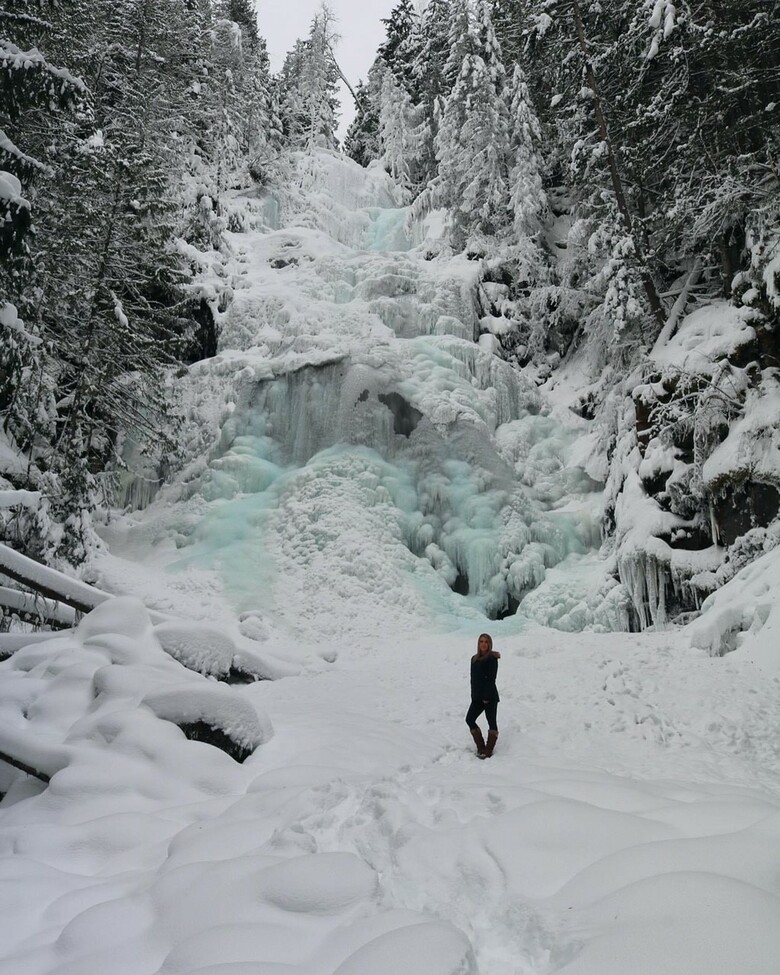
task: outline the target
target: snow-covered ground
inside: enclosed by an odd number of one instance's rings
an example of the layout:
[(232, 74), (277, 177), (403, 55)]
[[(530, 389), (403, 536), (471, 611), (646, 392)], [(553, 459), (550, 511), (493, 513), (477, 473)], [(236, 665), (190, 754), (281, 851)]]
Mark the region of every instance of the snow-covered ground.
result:
[[(285, 201), (245, 202), (248, 227), (222, 271), (233, 292), (219, 357), (196, 367), (187, 387), (186, 470), (147, 507), (112, 521), (103, 530), (110, 549), (93, 568), (101, 589), (139, 596), (104, 602), (71, 633), (21, 650), (0, 666), (0, 749), (51, 778), (48, 783), (0, 765), (0, 975), (680, 975), (777, 975), (780, 965), (780, 681), (772, 667), (772, 553), (764, 575), (743, 573), (716, 598), (695, 632), (620, 633), (621, 596), (594, 552), (597, 497), (578, 464), (588, 428), (552, 408), (476, 341), (469, 261), (426, 261), (425, 227), (404, 246), (403, 220), (382, 177), (325, 154), (307, 165)], [(501, 652), (498, 747), (490, 761), (477, 761), (465, 723), (469, 659), (485, 628)], [(220, 728), (250, 756), (242, 762), (177, 728), (200, 720)], [(760, 653), (750, 633), (724, 658), (709, 655), (725, 633), (758, 621)], [(535, 582), (517, 615), (489, 622), (484, 613)], [(250, 684), (223, 683), (231, 668), (276, 677)], [(469, 594), (456, 593), (458, 575), (468, 577)]]
[[(540, 628), (495, 639), (500, 650), (500, 738), (494, 758), (478, 762), (463, 720), (475, 631), (436, 635), (426, 632), (366, 641), (350, 635), (317, 646), (331, 662), (314, 653), (298, 675), (238, 688), (200, 678), (164, 657), (140, 603), (100, 606), (60, 648), (23, 650), (3, 666), (3, 724), (37, 736), (40, 751), (62, 739), (67, 755), (48, 787), (20, 774), (0, 809), (3, 975), (154, 975), (390, 975), (401, 971), (424, 975), (550, 973), (726, 975), (735, 971), (775, 975), (780, 957), (780, 683), (747, 664), (708, 656), (674, 635), (566, 634)], [(202, 683), (260, 744), (242, 765), (208, 744), (186, 740), (174, 725), (155, 716), (165, 696), (179, 707)], [(255, 726), (243, 715), (247, 706), (261, 716)]]

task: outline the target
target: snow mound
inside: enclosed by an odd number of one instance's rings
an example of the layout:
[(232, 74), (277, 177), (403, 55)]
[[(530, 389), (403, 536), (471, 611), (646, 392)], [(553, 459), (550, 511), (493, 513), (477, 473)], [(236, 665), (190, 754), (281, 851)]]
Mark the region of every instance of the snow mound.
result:
[[(603, 975), (604, 971), (629, 972), (633, 975), (656, 975), (660, 972), (701, 973), (727, 973), (745, 968), (745, 946), (750, 945), (749, 969), (752, 975), (773, 975), (777, 970), (780, 947), (777, 920), (780, 915), (780, 898), (745, 884), (710, 873), (674, 872), (641, 881), (618, 890), (593, 906), (586, 914), (592, 938), (577, 958), (561, 970), (568, 975)], [(713, 916), (729, 918), (725, 927), (713, 923)]]
[[(373, 897), (377, 890), (377, 878), (375, 872), (362, 860), (352, 854), (335, 852), (300, 856), (265, 870), (260, 880), (263, 899), (286, 911), (318, 915), (331, 915), (341, 913), (352, 905)], [(338, 884), (333, 883), (333, 877), (338, 877)]]
[(335, 971), (333, 975), (396, 975), (400, 970), (406, 975), (479, 975), (472, 948), (467, 938), (452, 925), (441, 922), (429, 922), (406, 927), (380, 936), (360, 949)]

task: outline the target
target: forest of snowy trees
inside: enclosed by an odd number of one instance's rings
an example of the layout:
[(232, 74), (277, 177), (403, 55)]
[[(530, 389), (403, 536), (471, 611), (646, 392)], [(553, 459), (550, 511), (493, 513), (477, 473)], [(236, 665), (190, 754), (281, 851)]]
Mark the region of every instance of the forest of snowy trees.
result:
[[(122, 461), (122, 440), (166, 442), (175, 465), (177, 417), (175, 369), (214, 354), (219, 339), (214, 314), (229, 295), (206, 296), (194, 284), (200, 253), (220, 249), (231, 217), (223, 206), (224, 193), (283, 181), (285, 153), (318, 149), (342, 151), (363, 166), (380, 165), (393, 177), (411, 222), (436, 209), (447, 213), (441, 247), (484, 262), (484, 281), (496, 285), (491, 313), (512, 324), (497, 334), (501, 355), (544, 380), (573, 350), (587, 346), (598, 374), (580, 405), (584, 416), (604, 415), (604, 456), (621, 453), (614, 392), (630, 373), (648, 380), (644, 356), (673, 334), (685, 310), (720, 298), (752, 310), (762, 336), (757, 368), (762, 377), (775, 368), (780, 322), (780, 24), (769, 1), (612, 0), (400, 0), (385, 21), (386, 37), (366, 78), (354, 90), (357, 113), (341, 148), (337, 142), (338, 29), (325, 6), (274, 76), (251, 0), (0, 0), (0, 251), (0, 405), (5, 439), (17, 460), (3, 475), (14, 488), (41, 492), (42, 503), (5, 512), (4, 539), (46, 563), (81, 562), (91, 543), (91, 511), (110, 502)], [(700, 377), (688, 384), (673, 420), (700, 446), (724, 418), (712, 415), (713, 379)], [(695, 423), (700, 407), (708, 416), (705, 433)]]
[[(520, 278), (531, 300), (540, 345), (562, 340), (561, 326), (578, 327), (629, 357), (634, 344), (650, 344), (668, 319), (668, 298), (680, 276), (694, 273), (704, 288), (730, 296), (758, 288), (752, 302), (770, 314), (775, 285), (764, 277), (777, 227), (778, 193), (777, 149), (780, 65), (778, 25), (767, 3), (757, 0), (728, 4), (676, 5), (663, 0), (633, 3), (563, 3), (529, 0), (431, 0), (418, 16), (412, 0), (401, 0), (387, 21), (387, 39), (358, 94), (359, 114), (347, 136), (345, 151), (362, 164), (380, 157), (418, 207), (445, 206), (450, 211), (452, 246), (487, 251), (486, 236), (512, 244), (523, 267)], [(563, 211), (572, 218), (568, 244), (574, 251), (563, 265), (545, 253), (544, 229)]]

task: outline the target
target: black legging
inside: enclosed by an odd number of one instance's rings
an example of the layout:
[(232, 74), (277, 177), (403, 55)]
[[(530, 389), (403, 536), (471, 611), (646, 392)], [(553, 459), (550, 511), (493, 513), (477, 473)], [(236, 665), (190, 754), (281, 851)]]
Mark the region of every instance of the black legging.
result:
[(484, 711), (488, 724), (489, 729), (493, 731), (498, 731), (496, 718), (498, 702), (485, 702), (473, 699), (466, 715), (465, 720), (470, 729), (476, 727), (476, 720)]

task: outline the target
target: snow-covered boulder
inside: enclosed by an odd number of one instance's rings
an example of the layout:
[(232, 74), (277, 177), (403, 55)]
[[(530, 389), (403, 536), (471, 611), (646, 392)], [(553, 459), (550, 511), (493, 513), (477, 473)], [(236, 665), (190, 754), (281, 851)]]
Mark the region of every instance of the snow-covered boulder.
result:
[[(212, 781), (210, 788), (220, 792), (233, 764), (215, 749), (197, 759), (192, 745), (170, 722), (180, 725), (186, 736), (213, 744), (240, 762), (273, 735), (271, 723), (237, 690), (186, 668), (162, 650), (148, 613), (139, 599), (123, 597), (108, 599), (85, 617), (74, 632), (23, 647), (0, 665), (0, 752), (20, 771), (9, 774), (5, 761), (3, 780), (7, 788), (26, 788), (23, 766), (52, 788), (68, 790), (71, 781), (76, 786), (96, 762), (101, 765), (102, 789), (110, 789), (112, 776), (122, 780), (122, 788), (137, 788), (146, 795), (162, 794), (180, 782)], [(111, 777), (105, 778), (107, 753), (110, 757)]]

